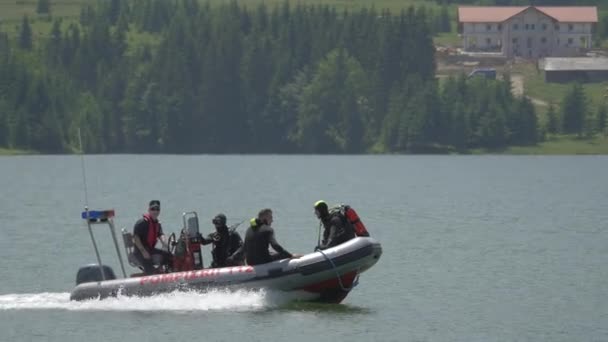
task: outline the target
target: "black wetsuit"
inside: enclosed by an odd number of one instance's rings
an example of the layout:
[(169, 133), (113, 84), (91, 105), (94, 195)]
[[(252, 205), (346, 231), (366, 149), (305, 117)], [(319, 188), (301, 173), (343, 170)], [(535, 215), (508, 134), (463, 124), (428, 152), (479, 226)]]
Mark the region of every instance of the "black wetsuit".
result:
[[(135, 223), (133, 236), (138, 236), (144, 247), (150, 255), (150, 259), (145, 259), (137, 246), (134, 247), (134, 255), (144, 269), (144, 273), (148, 275), (155, 273), (155, 270), (152, 255), (161, 255), (162, 257), (161, 265), (171, 266), (172, 255), (169, 252), (155, 248), (154, 246), (149, 246), (148, 239), (148, 231), (150, 228), (150, 223), (142, 218)], [(162, 227), (160, 223), (158, 223), (159, 228), (157, 237), (159, 237), (163, 235)]]
[[(247, 265), (255, 265), (267, 263), (286, 258), (291, 258), (292, 254), (287, 251), (276, 241), (273, 228), (265, 224), (260, 224), (262, 225), (250, 226), (246, 231), (244, 244), (229, 258), (237, 261), (244, 252)], [(270, 254), (268, 247), (270, 246), (278, 253), (274, 254)]]
[(227, 259), (243, 245), (243, 241), (238, 233), (233, 231), (229, 231), (228, 226), (217, 228), (217, 231), (208, 235), (207, 237), (202, 239), (202, 244), (205, 245), (213, 243), (213, 248), (212, 253), (213, 261), (211, 267), (215, 268), (238, 265), (241, 263), (241, 260), (234, 260), (228, 264)]
[(325, 249), (336, 246), (356, 237), (353, 227), (345, 221), (341, 214), (337, 213), (332, 213), (326, 217), (321, 219), (321, 223), (323, 224), (324, 228), (323, 236), (323, 240), (319, 248), (321, 249)]

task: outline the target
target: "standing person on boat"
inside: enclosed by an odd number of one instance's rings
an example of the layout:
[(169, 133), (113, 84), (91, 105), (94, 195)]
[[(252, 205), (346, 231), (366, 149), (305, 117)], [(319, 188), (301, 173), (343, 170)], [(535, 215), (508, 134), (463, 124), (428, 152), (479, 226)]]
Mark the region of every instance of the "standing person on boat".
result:
[(202, 246), (203, 245), (213, 244), (212, 256), (213, 260), (211, 266), (212, 268), (216, 268), (239, 265), (241, 260), (234, 260), (230, 264), (226, 260), (243, 245), (242, 237), (233, 229), (232, 230), (226, 225), (227, 219), (224, 214), (220, 213), (213, 218), (212, 223), (214, 224), (216, 231), (210, 234), (206, 237), (200, 237)]
[[(229, 262), (233, 260), (238, 260), (244, 253), (247, 265), (255, 265), (267, 263), (278, 260), (287, 258), (298, 257), (293, 255), (286, 250), (276, 241), (274, 231), (271, 225), (273, 221), (273, 214), (271, 209), (265, 208), (258, 213), (258, 217), (250, 220), (250, 227), (246, 230), (244, 244), (229, 258)], [(271, 246), (277, 253), (270, 254), (268, 247)]]
[(320, 221), (324, 228), (323, 235), (323, 239), (321, 243), (317, 248), (321, 250), (336, 246), (356, 237), (353, 227), (347, 222), (346, 218), (338, 211), (333, 211), (330, 213), (329, 208), (326, 202), (322, 200), (320, 200), (314, 203), (314, 211), (316, 216)]
[(134, 255), (140, 263), (144, 269), (144, 273), (147, 275), (156, 273), (153, 260), (153, 256), (158, 255), (162, 258), (160, 265), (171, 266), (172, 256), (169, 252), (155, 248), (156, 243), (159, 239), (164, 247), (168, 246), (166, 238), (162, 230), (162, 226), (158, 220), (160, 213), (160, 201), (156, 200), (149, 201), (148, 213), (144, 214), (142, 218), (137, 221), (134, 226), (133, 241), (135, 246)]

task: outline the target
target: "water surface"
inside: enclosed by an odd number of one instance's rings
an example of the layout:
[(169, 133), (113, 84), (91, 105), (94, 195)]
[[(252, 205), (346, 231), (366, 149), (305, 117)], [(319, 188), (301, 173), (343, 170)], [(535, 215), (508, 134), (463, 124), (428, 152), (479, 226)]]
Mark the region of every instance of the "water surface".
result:
[[(161, 218), (166, 233), (180, 229), (182, 211), (197, 210), (205, 231), (211, 231), (211, 217), (220, 212), (226, 213), (231, 224), (249, 218), (264, 206), (274, 208), (277, 239), (292, 253), (308, 253), (316, 244), (318, 226), (311, 209), (315, 200), (350, 203), (357, 210), (373, 236), (383, 244), (384, 254), (377, 265), (362, 275), (360, 283), (341, 306), (293, 303), (289, 295), (260, 291), (229, 294), (221, 291), (205, 294), (170, 294), (152, 298), (125, 298), (78, 303), (68, 301), (79, 265), (95, 261), (88, 234), (79, 217), (85, 200), (79, 156), (32, 156), (0, 157), (0, 232), (0, 327), (5, 341), (183, 341), (187, 340), (252, 341), (608, 341), (608, 204), (607, 157), (465, 156), (158, 156), (121, 155), (117, 156), (85, 156), (89, 207), (96, 209), (116, 208), (118, 226), (131, 229), (151, 198), (162, 200)], [(100, 229), (97, 233), (105, 259), (118, 271), (108, 232)], [(205, 250), (205, 265), (210, 263), (209, 249)]]

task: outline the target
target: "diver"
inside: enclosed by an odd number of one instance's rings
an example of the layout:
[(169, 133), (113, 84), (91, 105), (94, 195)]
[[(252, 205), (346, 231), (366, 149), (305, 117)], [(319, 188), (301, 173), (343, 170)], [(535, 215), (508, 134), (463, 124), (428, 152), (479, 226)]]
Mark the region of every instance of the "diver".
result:
[(334, 211), (330, 212), (328, 205), (325, 201), (319, 200), (314, 205), (314, 211), (316, 216), (320, 221), (324, 228), (323, 235), (323, 239), (317, 249), (321, 249), (321, 250), (336, 246), (356, 237), (355, 231), (351, 224), (347, 221), (345, 216), (339, 211)]
[(231, 229), (226, 225), (227, 219), (224, 214), (220, 213), (213, 218), (212, 223), (214, 224), (216, 231), (208, 235), (207, 237), (199, 236), (202, 245), (213, 244), (212, 254), (213, 260), (210, 268), (216, 268), (230, 266), (237, 266), (243, 263), (241, 259), (233, 259), (230, 263), (226, 260), (243, 245), (241, 237), (235, 230), (236, 227)]
[(160, 265), (164, 265), (169, 270), (172, 262), (172, 256), (170, 252), (154, 248), (159, 239), (163, 246), (168, 248), (167, 240), (162, 230), (161, 224), (158, 220), (160, 213), (160, 201), (156, 200), (149, 201), (148, 213), (144, 214), (142, 218), (135, 223), (133, 233), (133, 242), (135, 246), (133, 254), (142, 266), (146, 275), (157, 273), (154, 267), (153, 256), (157, 255), (161, 257)]
[[(301, 255), (293, 255), (286, 250), (276, 241), (274, 231), (271, 225), (273, 221), (273, 214), (271, 209), (263, 209), (259, 212), (257, 218), (250, 219), (250, 226), (246, 231), (244, 244), (234, 253), (228, 259), (228, 261), (239, 260), (244, 253), (247, 265), (255, 265), (267, 263), (278, 260), (288, 258), (297, 258)], [(277, 253), (270, 254), (268, 247), (271, 246)]]

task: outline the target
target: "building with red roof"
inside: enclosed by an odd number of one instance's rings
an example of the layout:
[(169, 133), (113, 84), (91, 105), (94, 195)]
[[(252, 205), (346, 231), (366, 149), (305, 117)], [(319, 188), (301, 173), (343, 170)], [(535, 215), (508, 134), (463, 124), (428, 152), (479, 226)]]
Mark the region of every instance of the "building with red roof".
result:
[(463, 38), (464, 51), (489, 52), (499, 53), (507, 57), (541, 58), (549, 56), (560, 57), (579, 56), (583, 54), (591, 47), (592, 33), (594, 28), (598, 21), (597, 7), (592, 6), (554, 7), (546, 6), (458, 6), (458, 17), (459, 31)]

